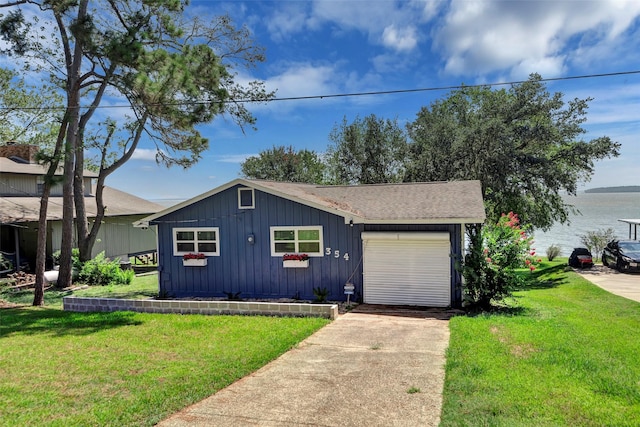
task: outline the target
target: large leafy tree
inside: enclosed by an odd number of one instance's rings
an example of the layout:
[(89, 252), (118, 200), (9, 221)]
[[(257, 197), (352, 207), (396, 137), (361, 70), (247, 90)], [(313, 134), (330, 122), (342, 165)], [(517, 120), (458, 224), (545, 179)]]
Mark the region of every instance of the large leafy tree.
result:
[(352, 123), (348, 123), (345, 117), (341, 123), (335, 126), (329, 136), (332, 143), (328, 148), (326, 158), (329, 180), (332, 184), (366, 184), (400, 182), (404, 179), (406, 144), (406, 134), (398, 125), (397, 120), (379, 118), (372, 114), (362, 119), (358, 116)]
[[(246, 29), (236, 29), (227, 17), (221, 17), (211, 22), (185, 19), (183, 13), (188, 2), (184, 0), (148, 0), (141, 2), (130, 0), (15, 0), (0, 5), (11, 10), (0, 23), (0, 33), (11, 46), (10, 53), (21, 56), (36, 71), (49, 74), (66, 95), (65, 110), (52, 162), (63, 162), (65, 173), (63, 188), (63, 234), (59, 283), (66, 286), (71, 280), (71, 254), (74, 208), (77, 216), (76, 231), (82, 258), (88, 259), (94, 233), (88, 229), (84, 204), (83, 173), (86, 144), (85, 138), (99, 109), (107, 100), (127, 105), (129, 113), (117, 130), (108, 131), (100, 146), (100, 169), (104, 177), (128, 160), (143, 136), (156, 143), (158, 161), (167, 165), (177, 164), (186, 167), (199, 159), (200, 153), (208, 148), (208, 142), (197, 129), (198, 125), (208, 122), (220, 114), (227, 114), (241, 126), (253, 126), (254, 118), (241, 102), (245, 100), (268, 100), (271, 96), (258, 81), (243, 85), (236, 83), (234, 68), (240, 65), (249, 66), (265, 59), (261, 49), (254, 46)], [(22, 9), (31, 5), (35, 20), (29, 21)], [(115, 159), (107, 153), (116, 153)], [(42, 23), (43, 18), (52, 22)]]
[[(517, 212), (524, 224), (543, 229), (549, 228), (556, 221), (565, 222), (571, 208), (562, 200), (561, 193), (576, 194), (578, 183), (590, 180), (596, 160), (619, 155), (620, 145), (605, 136), (586, 141), (582, 138), (589, 99), (575, 99), (565, 102), (561, 93), (549, 94), (539, 75), (534, 74), (524, 83), (512, 85), (509, 89), (493, 90), (489, 87), (466, 87), (452, 92), (450, 96), (421, 109), (415, 121), (407, 126), (410, 139), (410, 162), (407, 168), (407, 180), (422, 181), (475, 179), (481, 181), (488, 221), (492, 225), (498, 223), (504, 212)], [(474, 303), (486, 308), (492, 300), (507, 296), (511, 278), (492, 275), (492, 267), (484, 254), (487, 233), (483, 232), (482, 225), (469, 225), (466, 229), (470, 244), (470, 252), (462, 264), (467, 294), (475, 299)]]
[(244, 177), (255, 179), (261, 179), (277, 181), (322, 184), (324, 180), (324, 174), (325, 166), (321, 158), (316, 152), (304, 149), (297, 151), (291, 146), (287, 147), (283, 146), (274, 147), (260, 152), (258, 156), (252, 156), (246, 159), (241, 165), (241, 172)]
[(619, 155), (620, 145), (605, 136), (589, 140), (582, 139), (586, 131), (581, 125), (585, 122), (589, 99), (574, 99), (564, 102), (562, 93), (549, 94), (539, 75), (534, 74), (525, 82), (513, 85), (508, 89), (493, 90), (489, 87), (467, 87), (454, 91), (445, 99), (436, 101), (428, 107), (423, 107), (408, 128), (410, 139), (410, 160), (406, 179), (412, 181), (426, 181), (476, 179), (481, 181), (489, 221), (497, 222), (503, 212), (517, 212), (523, 222), (536, 228), (547, 229), (556, 221), (565, 222), (570, 210), (561, 197), (561, 193), (576, 194), (578, 184), (589, 180), (594, 170), (594, 161)]

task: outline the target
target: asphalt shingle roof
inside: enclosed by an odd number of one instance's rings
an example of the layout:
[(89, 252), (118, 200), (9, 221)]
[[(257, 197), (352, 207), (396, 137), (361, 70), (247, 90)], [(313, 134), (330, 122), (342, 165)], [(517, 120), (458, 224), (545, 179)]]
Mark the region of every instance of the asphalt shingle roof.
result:
[(370, 221), (381, 220), (423, 220), (471, 218), (484, 218), (485, 214), (479, 181), (463, 181), (416, 183), (384, 184), (341, 186), (324, 186), (251, 180), (260, 186), (290, 194), (305, 200), (349, 213)]
[[(47, 173), (47, 167), (33, 163), (20, 163), (5, 157), (0, 157), (0, 173), (23, 174), (43, 176)], [(85, 169), (84, 174), (84, 178), (97, 178), (99, 174)], [(59, 167), (54, 175), (63, 175), (63, 168)]]
[(141, 220), (139, 224), (143, 224), (214, 195), (236, 185), (251, 187), (281, 197), (340, 215), (353, 222), (386, 223), (470, 223), (484, 222), (485, 216), (480, 181), (463, 181), (339, 186), (330, 186), (258, 180), (237, 179), (224, 185)]
[[(160, 205), (110, 187), (105, 187), (103, 195), (104, 204), (107, 208), (106, 216), (142, 215), (146, 215), (161, 211), (164, 207)], [(40, 206), (40, 197), (17, 197), (7, 196), (0, 198), (0, 223), (14, 223), (38, 221)], [(62, 197), (50, 197), (46, 217), (50, 220), (62, 220)], [(96, 212), (95, 197), (87, 197), (86, 203), (87, 215), (95, 218)]]

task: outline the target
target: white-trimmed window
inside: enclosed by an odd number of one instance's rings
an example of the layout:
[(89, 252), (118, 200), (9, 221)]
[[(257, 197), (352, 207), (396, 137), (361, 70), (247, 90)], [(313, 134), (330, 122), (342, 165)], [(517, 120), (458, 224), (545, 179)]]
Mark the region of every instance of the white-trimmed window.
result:
[(248, 188), (244, 187), (242, 188), (238, 188), (238, 209), (255, 209), (254, 188)]
[(271, 256), (281, 256), (285, 254), (299, 253), (300, 254), (304, 253), (310, 256), (323, 256), (323, 230), (322, 226), (270, 226), (271, 248)]
[(174, 255), (177, 256), (189, 253), (202, 253), (208, 256), (219, 256), (219, 227), (191, 227), (187, 228), (173, 228), (173, 239)]

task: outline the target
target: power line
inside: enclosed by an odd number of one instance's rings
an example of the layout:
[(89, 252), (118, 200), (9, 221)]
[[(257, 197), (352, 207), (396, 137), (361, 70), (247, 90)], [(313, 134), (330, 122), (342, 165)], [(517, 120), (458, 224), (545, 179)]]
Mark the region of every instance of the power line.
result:
[[(379, 95), (406, 93), (449, 90), (466, 88), (485, 87), (503, 86), (526, 83), (526, 79), (517, 81), (490, 83), (466, 85), (467, 84), (423, 88), (380, 91), (350, 93), (323, 95), (316, 95), (295, 97), (277, 98), (269, 100), (269, 102), (280, 101), (302, 100), (360, 96)], [(585, 75), (549, 78), (543, 78), (539, 81), (546, 82), (572, 80), (594, 78), (609, 77), (625, 75), (640, 74), (640, 70)], [(240, 102), (258, 102), (249, 100)]]
[[(525, 83), (529, 80), (517, 80), (516, 81), (473, 84), (466, 84), (407, 89), (361, 92), (342, 93), (321, 95), (296, 96), (290, 97), (274, 98), (266, 100), (262, 99), (248, 99), (216, 101), (196, 101), (156, 104), (149, 104), (149, 106), (164, 106), (198, 105), (214, 103), (268, 103), (280, 101), (294, 101), (318, 99), (340, 98), (366, 96), (397, 94), (422, 92), (451, 90), (467, 88), (488, 87), (506, 86)], [(573, 80), (599, 78), (640, 74), (640, 70), (635, 70), (631, 71), (626, 71), (550, 78), (541, 78), (540, 82), (568, 81)], [(20, 110), (24, 111), (31, 110), (65, 110), (67, 107), (0, 107), (0, 111), (13, 110)], [(100, 109), (131, 108), (130, 104), (124, 105), (101, 105), (94, 108)], [(90, 107), (80, 105), (79, 109), (85, 109)]]

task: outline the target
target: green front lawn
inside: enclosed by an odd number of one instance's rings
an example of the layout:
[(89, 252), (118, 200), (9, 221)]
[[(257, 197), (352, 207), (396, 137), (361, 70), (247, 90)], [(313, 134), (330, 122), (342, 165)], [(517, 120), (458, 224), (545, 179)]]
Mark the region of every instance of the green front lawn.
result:
[(566, 272), (562, 261), (543, 265), (524, 290), (516, 293), (512, 308), (490, 314), (454, 317), (450, 323), (451, 337), (447, 357), (442, 426), (640, 426), (640, 304), (608, 293), (572, 272)]
[[(47, 293), (54, 308), (21, 307), (0, 309), (0, 426), (132, 426), (151, 425), (192, 403), (196, 402), (254, 371), (293, 347), (303, 339), (329, 322), (325, 319), (234, 316), (170, 315), (123, 312), (89, 314), (65, 312), (58, 308), (61, 300), (60, 292)], [(143, 276), (142, 285), (138, 279), (130, 286), (99, 287), (73, 293), (87, 295), (144, 297), (155, 276)], [(32, 301), (25, 295), (27, 305)]]
[[(158, 280), (157, 273), (136, 276), (130, 285), (120, 285), (94, 286), (84, 289), (80, 289), (73, 291), (62, 291), (51, 288), (45, 292), (44, 297), (46, 307), (58, 308), (62, 308), (62, 297), (67, 296), (95, 297), (114, 298), (142, 299), (155, 298), (158, 294)], [(31, 305), (33, 301), (33, 290), (13, 291), (6, 287), (0, 284), (0, 300), (2, 300), (16, 304)]]
[[(0, 425), (150, 425), (248, 374), (284, 352), (328, 322), (320, 319), (110, 313), (88, 314), (62, 312), (58, 309), (26, 308), (0, 309)], [(454, 317), (450, 322), (451, 336), (447, 357), (442, 426), (640, 426), (640, 304), (605, 292), (564, 267), (566, 260), (543, 264), (525, 289), (518, 292), (508, 308), (487, 314)], [(73, 295), (145, 297), (155, 293), (155, 275), (138, 277), (131, 286), (100, 287), (77, 291)], [(59, 307), (60, 296), (49, 296), (53, 306)]]

